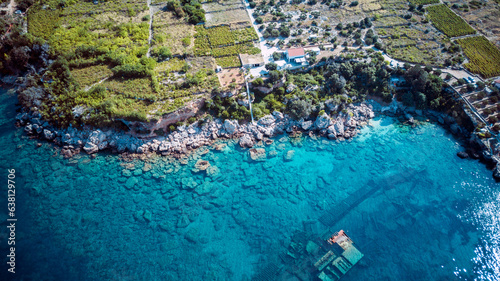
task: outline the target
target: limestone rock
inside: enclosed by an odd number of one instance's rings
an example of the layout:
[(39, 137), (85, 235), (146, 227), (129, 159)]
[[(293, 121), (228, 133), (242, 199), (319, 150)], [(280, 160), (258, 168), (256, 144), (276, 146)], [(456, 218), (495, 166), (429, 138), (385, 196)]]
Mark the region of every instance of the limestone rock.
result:
[(265, 126), (269, 126), (275, 123), (276, 119), (271, 115), (267, 115), (263, 117), (258, 121), (259, 124)]
[(230, 120), (226, 119), (224, 122), (224, 128), (228, 134), (234, 134), (237, 129), (239, 125), (237, 121), (235, 120)]
[(308, 130), (312, 127), (313, 123), (312, 121), (303, 121), (299, 123), (301, 124), (300, 125), (302, 129), (307, 131)]
[(44, 137), (48, 140), (52, 140), (55, 136), (55, 134), (49, 130), (48, 129), (44, 129), (43, 131)]
[(89, 142), (87, 142), (83, 148), (84, 149), (86, 153), (91, 154), (98, 152), (99, 149), (98, 146), (93, 143)]
[(314, 124), (314, 127), (319, 130), (325, 129), (329, 126), (330, 126), (332, 122), (329, 116), (325, 113), (324, 115), (318, 116)]
[(254, 142), (251, 137), (250, 135), (246, 134), (242, 136), (239, 141), (239, 145), (243, 148), (250, 148), (254, 146)]

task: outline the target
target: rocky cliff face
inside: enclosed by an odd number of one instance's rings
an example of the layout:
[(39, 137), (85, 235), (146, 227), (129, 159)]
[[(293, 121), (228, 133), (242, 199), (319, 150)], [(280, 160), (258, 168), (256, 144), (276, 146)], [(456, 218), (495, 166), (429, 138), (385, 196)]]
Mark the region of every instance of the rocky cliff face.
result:
[(149, 122), (148, 123), (132, 121), (133, 122), (121, 120), (126, 125), (131, 129), (137, 129), (149, 137), (156, 136), (155, 131), (161, 129), (166, 129), (169, 125), (177, 123), (177, 122), (186, 120), (191, 117), (195, 116), (202, 108), (205, 102), (204, 98), (193, 101), (181, 109), (161, 117), (160, 119)]

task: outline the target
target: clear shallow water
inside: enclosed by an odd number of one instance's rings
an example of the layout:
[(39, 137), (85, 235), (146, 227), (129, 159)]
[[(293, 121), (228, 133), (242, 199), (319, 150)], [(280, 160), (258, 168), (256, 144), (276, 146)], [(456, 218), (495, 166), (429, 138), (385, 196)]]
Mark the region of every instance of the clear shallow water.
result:
[[(414, 129), (396, 125), (394, 120), (387, 118), (376, 119), (351, 142), (338, 143), (321, 139), (315, 140), (308, 138), (296, 143), (279, 136), (271, 146), (263, 146), (267, 152), (276, 151), (277, 156), (262, 162), (253, 162), (246, 152), (230, 141), (222, 151), (211, 148), (181, 162), (159, 157), (128, 162), (113, 155), (100, 154), (94, 159), (84, 155), (75, 160), (63, 160), (57, 153), (57, 149), (45, 144), (39, 148), (11, 125), (15, 112), (13, 97), (1, 94), (0, 141), (2, 145), (0, 164), (5, 177), (5, 168), (15, 168), (18, 177), (17, 188), (17, 272), (15, 278), (6, 274), (5, 264), (0, 275), (2, 280), (249, 280), (262, 267), (271, 262), (279, 263), (278, 254), (284, 251), (293, 233), (304, 230), (304, 221), (315, 221), (329, 209), (357, 190), (367, 185), (381, 187), (329, 229), (331, 233), (344, 228), (366, 257), (341, 280), (500, 280), (500, 198), (498, 186), (491, 178), (491, 172), (478, 162), (461, 160), (455, 155), (461, 145), (438, 126), (427, 124)], [(211, 175), (192, 170), (197, 159), (207, 160), (220, 171)], [(6, 255), (6, 227), (0, 229), (2, 258)], [(0, 197), (0, 218), (3, 223), (7, 217), (5, 197)], [(288, 150), (295, 150), (293, 161), (285, 162), (282, 158)], [(320, 234), (329, 228), (317, 222), (315, 230)]]

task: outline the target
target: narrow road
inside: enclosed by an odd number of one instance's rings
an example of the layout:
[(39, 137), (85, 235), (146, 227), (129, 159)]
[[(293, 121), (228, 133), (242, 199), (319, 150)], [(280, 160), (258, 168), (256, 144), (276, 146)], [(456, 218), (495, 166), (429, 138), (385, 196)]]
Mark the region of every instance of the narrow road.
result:
[(151, 5), (151, 0), (147, 0), (147, 5), (149, 9), (149, 17), (150, 15), (149, 24), (149, 29), (148, 46), (148, 50), (146, 55), (149, 59), (151, 52), (152, 32), (152, 30), (153, 15), (154, 15), (153, 9)]

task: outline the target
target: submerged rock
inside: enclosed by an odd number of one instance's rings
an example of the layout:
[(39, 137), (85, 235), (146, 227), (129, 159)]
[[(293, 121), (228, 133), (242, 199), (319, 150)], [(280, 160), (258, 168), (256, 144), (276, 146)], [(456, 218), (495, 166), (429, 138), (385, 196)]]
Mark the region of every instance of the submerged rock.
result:
[(125, 187), (130, 190), (130, 189), (134, 189), (137, 184), (139, 180), (135, 177), (132, 177), (128, 178), (128, 179), (125, 184)]
[(209, 161), (204, 160), (200, 159), (196, 162), (195, 167), (193, 170), (193, 172), (198, 172), (207, 170), (210, 166), (210, 165)]
[(469, 158), (469, 157), (468, 153), (464, 151), (461, 151), (457, 153), (457, 156), (462, 159), (464, 159)]
[(295, 156), (295, 151), (293, 150), (289, 150), (289, 152), (288, 150), (284, 156), (284, 160), (288, 162), (293, 160), (294, 154)]
[(266, 152), (264, 148), (257, 148), (255, 149), (253, 148), (249, 150), (250, 158), (255, 161), (265, 161), (266, 159)]

